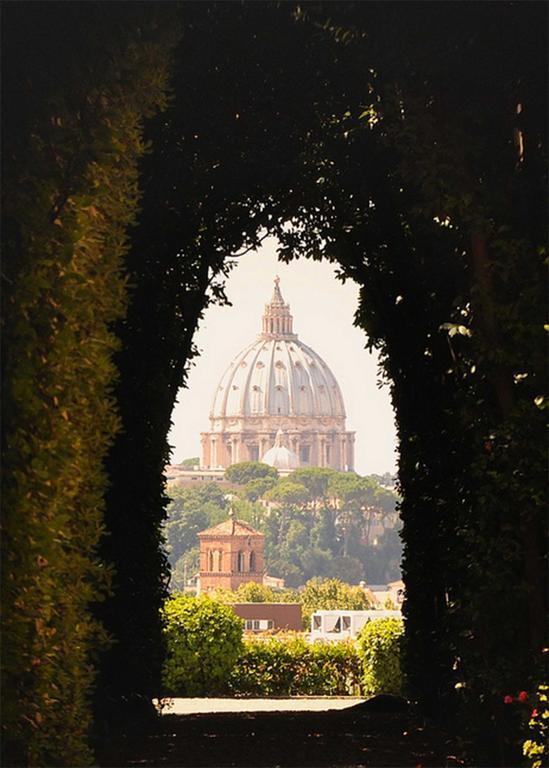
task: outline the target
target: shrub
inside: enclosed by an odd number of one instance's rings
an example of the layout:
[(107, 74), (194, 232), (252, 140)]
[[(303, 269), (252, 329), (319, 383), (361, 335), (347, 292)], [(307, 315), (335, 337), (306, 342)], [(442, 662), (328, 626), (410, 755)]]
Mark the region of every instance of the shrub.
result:
[(237, 695), (260, 696), (320, 695), (347, 695), (358, 691), (360, 676), (360, 665), (355, 646), (349, 642), (307, 644), (303, 636), (292, 634), (269, 638), (251, 638), (245, 640), (243, 652), (234, 667), (230, 679), (230, 691)]
[(379, 693), (398, 694), (402, 693), (401, 648), (401, 641), (403, 634), (403, 623), (401, 619), (393, 618), (380, 618), (367, 623), (360, 633), (358, 641), (358, 651), (363, 667), (363, 693), (367, 695), (374, 695)]
[(225, 692), (229, 675), (242, 649), (242, 638), (243, 622), (230, 608), (205, 596), (195, 597), (178, 595), (169, 598), (164, 605), (163, 616), (167, 647), (167, 651), (163, 674), (163, 680), (170, 693), (177, 695), (194, 696), (206, 696)]

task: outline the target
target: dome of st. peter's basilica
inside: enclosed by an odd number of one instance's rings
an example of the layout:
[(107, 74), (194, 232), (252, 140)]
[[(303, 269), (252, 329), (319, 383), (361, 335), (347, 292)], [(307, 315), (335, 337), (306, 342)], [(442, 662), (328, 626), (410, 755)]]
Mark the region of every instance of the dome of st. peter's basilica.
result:
[(235, 357), (222, 376), (214, 396), (210, 417), (210, 431), (201, 435), (203, 468), (224, 468), (234, 463), (249, 460), (263, 460), (276, 466), (279, 460), (285, 463), (279, 469), (292, 469), (296, 466), (323, 466), (341, 470), (352, 470), (354, 454), (354, 433), (345, 430), (345, 411), (342, 394), (333, 373), (319, 355), (303, 343), (293, 331), (289, 305), (284, 302), (276, 277), (273, 295), (263, 314), (262, 331), (256, 340)]

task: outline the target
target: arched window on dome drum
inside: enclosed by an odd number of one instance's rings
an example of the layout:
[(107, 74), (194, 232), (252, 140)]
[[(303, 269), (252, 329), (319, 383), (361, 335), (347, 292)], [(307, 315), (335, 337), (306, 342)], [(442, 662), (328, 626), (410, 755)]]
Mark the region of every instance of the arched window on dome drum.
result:
[(237, 571), (240, 572), (244, 572), (245, 570), (245, 556), (243, 552), (239, 551), (237, 555)]
[(214, 571), (214, 555), (212, 551), (210, 550), (208, 554), (208, 570), (210, 571)]
[(215, 553), (215, 570), (219, 573), (222, 569), (222, 552), (223, 551), (219, 550)]
[[(263, 394), (261, 388), (257, 385), (253, 385), (250, 394), (250, 403), (251, 413), (254, 414), (261, 413), (262, 409), (263, 401), (262, 403)], [(250, 459), (253, 460), (258, 460), (256, 459)]]
[[(281, 413), (285, 414), (289, 413), (289, 398), (287, 388), (281, 383), (277, 383), (275, 386), (271, 396), (271, 408), (276, 409), (276, 413), (280, 414)], [(283, 378), (284, 374), (279, 373), (275, 367), (275, 381), (278, 379), (285, 383)]]
[(256, 559), (255, 554), (253, 551), (250, 553), (249, 562), (249, 568), (250, 572), (255, 572), (256, 568)]

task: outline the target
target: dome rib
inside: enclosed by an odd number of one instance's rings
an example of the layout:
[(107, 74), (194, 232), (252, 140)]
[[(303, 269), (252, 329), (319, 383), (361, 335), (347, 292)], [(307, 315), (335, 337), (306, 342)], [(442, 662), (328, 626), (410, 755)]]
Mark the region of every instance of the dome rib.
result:
[[(251, 363), (248, 363), (249, 369), (246, 379), (246, 385), (242, 393), (240, 408), (243, 415), (252, 415), (251, 398), (251, 393), (250, 388), (252, 386), (251, 380), (254, 373), (256, 364), (263, 347), (262, 342), (259, 346)], [(252, 351), (257, 342), (248, 350)]]
[(274, 365), (275, 345), (275, 341), (270, 341), (271, 347), (268, 374), (269, 382), (265, 394), (265, 414), (273, 414), (274, 403), (271, 403), (272, 395), (275, 386), (274, 377)]
[[(227, 413), (227, 402), (236, 376), (241, 364), (250, 350), (254, 348), (256, 341), (248, 346), (237, 355), (225, 370), (217, 388), (212, 408), (212, 418), (224, 417)], [(221, 405), (216, 413), (216, 408), (220, 392), (220, 387), (222, 389)]]
[(346, 416), (343, 398), (340, 388), (331, 370), (325, 361), (314, 351), (304, 344), (303, 345), (308, 351), (322, 366), (326, 380), (329, 385), (328, 389), (331, 408), (335, 415)]
[(317, 408), (317, 405), (315, 397), (313, 382), (309, 366), (303, 349), (304, 345), (300, 344), (299, 347), (300, 360), (302, 369), (304, 372), (307, 380), (308, 392), (308, 399), (310, 403), (310, 409), (313, 414)]
[(286, 376), (288, 396), (289, 413), (290, 417), (295, 415), (295, 379), (293, 375), (291, 355), (290, 352), (290, 344), (286, 343), (284, 346), (284, 350), (286, 358)]

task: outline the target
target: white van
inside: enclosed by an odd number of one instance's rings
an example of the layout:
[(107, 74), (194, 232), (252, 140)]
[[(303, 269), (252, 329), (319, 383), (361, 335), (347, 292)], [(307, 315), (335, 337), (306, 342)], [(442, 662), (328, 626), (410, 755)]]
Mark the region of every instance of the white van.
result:
[(355, 639), (362, 628), (369, 621), (382, 618), (402, 618), (401, 610), (318, 610), (311, 616), (311, 625), (310, 640), (339, 640), (347, 638)]

